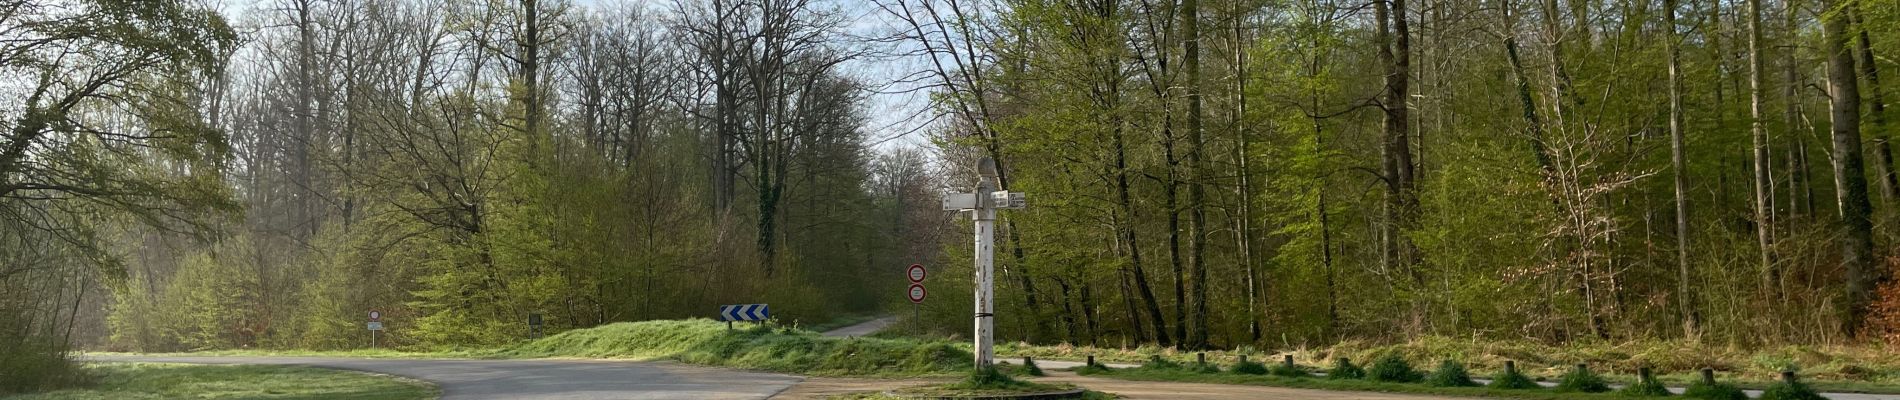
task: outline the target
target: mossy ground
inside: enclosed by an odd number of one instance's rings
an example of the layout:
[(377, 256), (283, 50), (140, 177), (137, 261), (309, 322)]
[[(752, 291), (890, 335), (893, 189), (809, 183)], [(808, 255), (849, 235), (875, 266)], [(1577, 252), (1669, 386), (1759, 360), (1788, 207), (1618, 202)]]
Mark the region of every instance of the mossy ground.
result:
[(169, 364), (161, 363), (94, 363), (84, 367), (97, 378), (90, 387), (63, 390), (13, 397), (8, 400), (177, 399), (332, 399), (339, 398), (377, 400), (431, 399), (438, 395), (437, 389), (427, 383), (383, 375), (320, 368), (291, 366)]

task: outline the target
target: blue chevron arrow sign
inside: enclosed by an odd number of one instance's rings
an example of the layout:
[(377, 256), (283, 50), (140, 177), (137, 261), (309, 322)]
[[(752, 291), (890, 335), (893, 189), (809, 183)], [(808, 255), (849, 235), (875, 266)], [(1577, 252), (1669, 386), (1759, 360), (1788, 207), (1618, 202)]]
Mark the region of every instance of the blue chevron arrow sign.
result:
[(764, 321), (770, 317), (768, 304), (741, 304), (739, 305), (724, 305), (720, 306), (720, 316), (722, 321)]

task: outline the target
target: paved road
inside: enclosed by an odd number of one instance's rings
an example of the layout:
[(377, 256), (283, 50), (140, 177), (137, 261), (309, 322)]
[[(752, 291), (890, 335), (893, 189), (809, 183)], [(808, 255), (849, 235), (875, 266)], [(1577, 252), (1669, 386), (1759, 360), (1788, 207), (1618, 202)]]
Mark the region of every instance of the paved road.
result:
[(823, 336), (836, 337), (861, 337), (868, 336), (882, 330), (887, 327), (894, 324), (898, 321), (898, 317), (894, 316), (885, 316), (861, 323), (832, 330), (822, 333)]
[(505, 399), (560, 400), (607, 399), (766, 399), (804, 379), (798, 376), (690, 366), (667, 362), (544, 359), (534, 360), (380, 359), (313, 357), (180, 357), (102, 356), (89, 359), (103, 361), (167, 362), (176, 363), (299, 365), (365, 371), (413, 378), (434, 383), (441, 388), (445, 400)]

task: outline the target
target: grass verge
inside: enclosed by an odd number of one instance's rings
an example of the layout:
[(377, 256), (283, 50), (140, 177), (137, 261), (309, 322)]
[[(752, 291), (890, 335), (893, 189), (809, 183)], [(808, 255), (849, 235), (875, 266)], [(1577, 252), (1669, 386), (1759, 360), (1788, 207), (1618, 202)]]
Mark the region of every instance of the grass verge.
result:
[(1305, 377), (1286, 377), (1270, 375), (1252, 375), (1225, 373), (1203, 373), (1185, 369), (1173, 370), (1149, 368), (1132, 368), (1131, 369), (1093, 370), (1079, 373), (1086, 375), (1135, 380), (1253, 385), (1308, 389), (1347, 391), (1363, 391), (1473, 397), (1505, 398), (1544, 400), (1638, 399), (1618, 393), (1568, 393), (1545, 389), (1518, 390), (1481, 387), (1437, 387), (1420, 384), (1398, 383), (1356, 379), (1332, 379)]
[(590, 329), (573, 330), (496, 352), (492, 356), (507, 358), (566, 357), (601, 358), (669, 359), (694, 364), (817, 375), (888, 376), (907, 376), (945, 374), (970, 370), (971, 353), (961, 347), (947, 343), (905, 339), (843, 338), (824, 337), (814, 332), (765, 326), (745, 326), (728, 330), (724, 323), (701, 319), (608, 324)]
[(249, 365), (208, 365), (152, 363), (94, 363), (84, 367), (97, 378), (91, 387), (63, 390), (11, 397), (7, 400), (174, 399), (328, 399), (341, 398), (375, 400), (431, 399), (438, 396), (438, 389), (424, 382), (382, 375), (310, 367)]

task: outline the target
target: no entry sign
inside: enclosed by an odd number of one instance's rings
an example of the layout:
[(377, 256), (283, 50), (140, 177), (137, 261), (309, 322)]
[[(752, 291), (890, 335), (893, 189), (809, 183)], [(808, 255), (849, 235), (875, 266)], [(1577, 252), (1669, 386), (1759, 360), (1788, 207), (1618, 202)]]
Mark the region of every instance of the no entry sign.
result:
[(910, 301), (914, 303), (920, 303), (924, 301), (927, 296), (927, 291), (923, 285), (914, 283), (909, 286), (907, 294)]
[(921, 264), (913, 264), (908, 267), (907, 275), (911, 283), (920, 283), (927, 277), (927, 271)]

